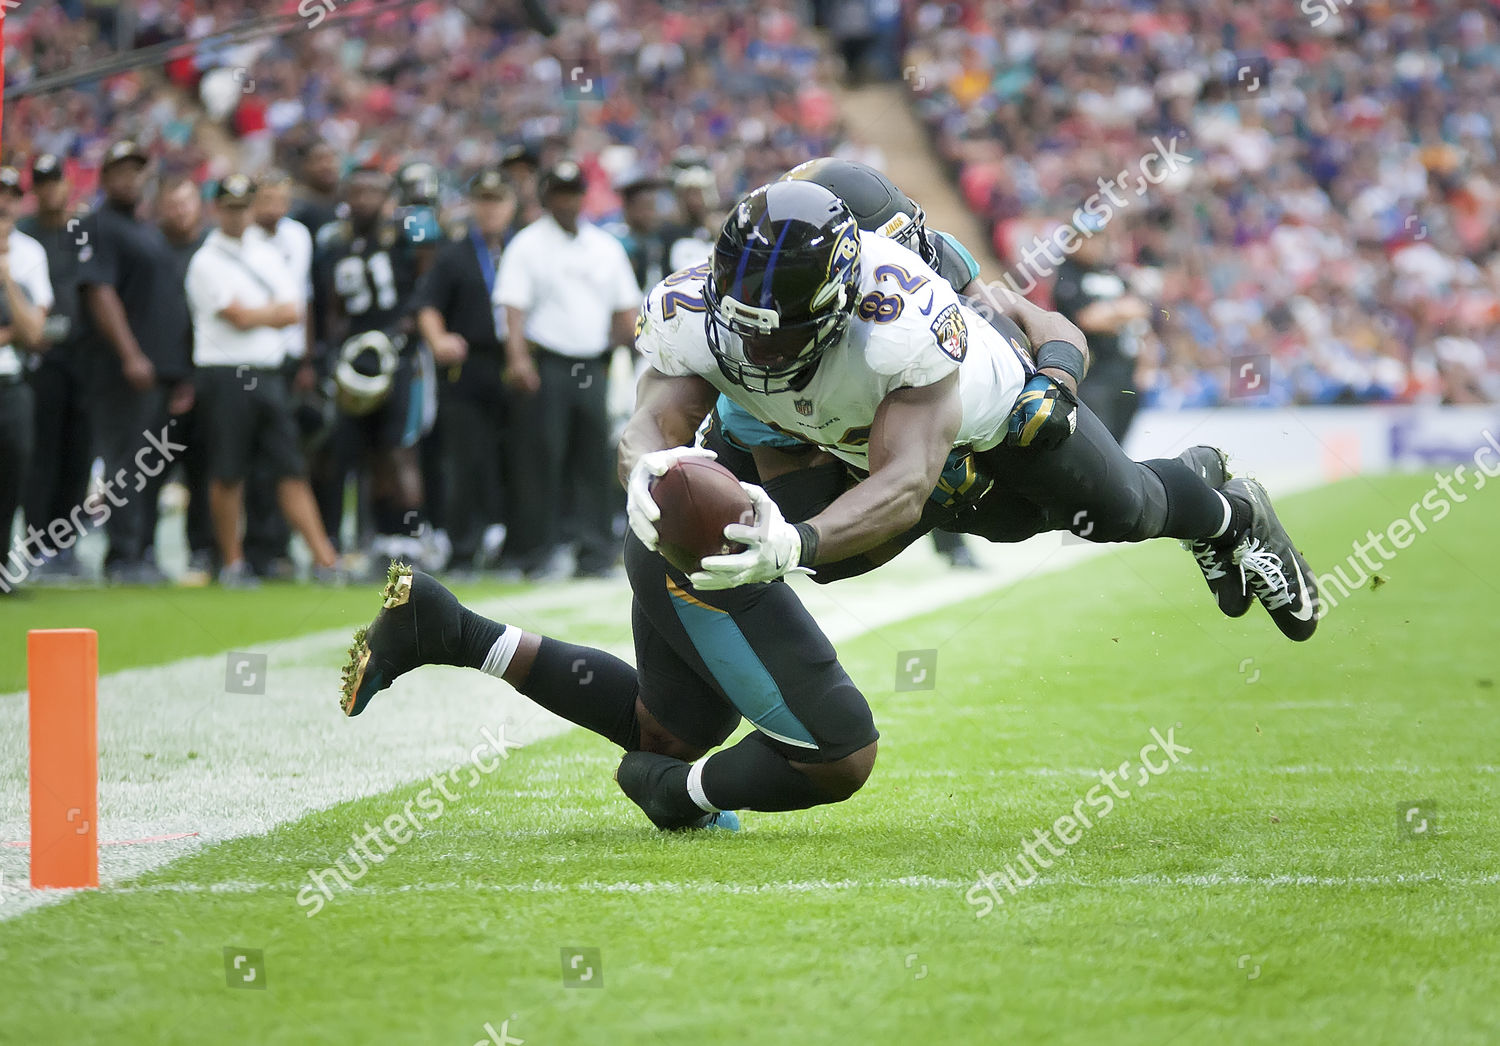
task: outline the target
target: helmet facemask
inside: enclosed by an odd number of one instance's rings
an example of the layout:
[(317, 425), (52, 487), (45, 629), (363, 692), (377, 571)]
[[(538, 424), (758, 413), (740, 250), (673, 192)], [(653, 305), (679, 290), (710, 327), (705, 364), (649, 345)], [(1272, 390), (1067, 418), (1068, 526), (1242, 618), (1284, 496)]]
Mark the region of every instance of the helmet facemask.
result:
[[(704, 285), (707, 313), (705, 320), (708, 345), (725, 377), (747, 390), (767, 394), (799, 390), (807, 385), (823, 355), (844, 337), (857, 303), (859, 268), (859, 233), (855, 220), (844, 211), (845, 218), (819, 226), (792, 220), (767, 227), (759, 225), (726, 231), (716, 246), (711, 274)], [(801, 224), (798, 235), (787, 242), (789, 232)]]
[(783, 324), (775, 308), (759, 308), (716, 293), (711, 279), (705, 287), (708, 308), (707, 333), (710, 348), (725, 376), (746, 389), (767, 394), (800, 390), (809, 382), (824, 353), (843, 338), (854, 309), (855, 297), (844, 284), (830, 285), (831, 298), (821, 315)]

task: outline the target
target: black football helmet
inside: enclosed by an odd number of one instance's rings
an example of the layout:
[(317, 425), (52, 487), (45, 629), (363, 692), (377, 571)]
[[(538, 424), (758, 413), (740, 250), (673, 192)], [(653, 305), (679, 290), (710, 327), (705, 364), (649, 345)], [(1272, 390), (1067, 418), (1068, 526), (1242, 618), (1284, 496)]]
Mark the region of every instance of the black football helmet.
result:
[(843, 337), (857, 303), (860, 257), (859, 229), (854, 215), (837, 195), (815, 183), (778, 181), (758, 188), (738, 203), (725, 221), (715, 246), (709, 278), (705, 282), (707, 342), (723, 374), (751, 392), (774, 393), (805, 388), (822, 356)]
[(844, 200), (862, 230), (889, 238), (919, 254), (926, 263), (936, 269), (938, 261), (937, 250), (929, 243), (923, 209), (881, 172), (868, 164), (831, 157), (821, 157), (801, 163), (782, 176), (782, 181), (798, 180), (814, 182), (825, 187)]

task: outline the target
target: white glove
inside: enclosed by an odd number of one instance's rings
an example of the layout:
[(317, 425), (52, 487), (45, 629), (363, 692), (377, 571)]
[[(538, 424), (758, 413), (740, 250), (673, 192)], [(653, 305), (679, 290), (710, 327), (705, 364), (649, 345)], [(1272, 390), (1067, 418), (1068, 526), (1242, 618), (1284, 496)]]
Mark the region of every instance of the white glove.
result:
[(631, 530), (648, 549), (656, 551), (659, 539), (654, 523), (660, 519), (660, 510), (650, 495), (650, 481), (663, 475), (679, 460), (695, 458), (713, 460), (717, 454), (705, 448), (683, 446), (642, 454), (633, 468), (627, 483), (627, 517)]
[(801, 536), (793, 525), (786, 522), (774, 500), (759, 486), (741, 482), (754, 507), (756, 523), (752, 526), (735, 523), (725, 526), (724, 535), (727, 540), (744, 544), (748, 547), (740, 553), (707, 557), (700, 562), (700, 570), (688, 576), (693, 585), (701, 590), (719, 590), (775, 580), (793, 571), (812, 572), (797, 566), (801, 550)]

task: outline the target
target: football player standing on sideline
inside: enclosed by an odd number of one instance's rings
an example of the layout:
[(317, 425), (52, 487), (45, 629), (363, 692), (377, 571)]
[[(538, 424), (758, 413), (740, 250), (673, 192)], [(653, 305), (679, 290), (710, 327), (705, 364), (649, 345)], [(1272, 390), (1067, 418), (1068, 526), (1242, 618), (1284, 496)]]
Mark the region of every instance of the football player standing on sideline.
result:
[[(347, 216), (321, 228), (315, 236), (314, 279), (317, 303), (327, 309), (323, 328), (337, 359), (333, 370), (340, 384), (344, 450), (368, 463), (373, 524), (372, 571), (384, 574), (386, 562), (394, 558), (429, 560), (422, 476), (417, 452), (424, 421), (424, 369), (417, 358), (421, 349), (412, 334), (410, 313), (418, 266), (412, 241), (390, 213), (392, 181), (380, 167), (367, 165), (351, 171), (346, 181)], [(345, 458), (326, 474), (319, 497), (328, 533), (338, 534), (342, 518), (345, 475), (351, 463)], [(353, 386), (378, 390), (363, 397)]]
[(576, 545), (578, 576), (602, 576), (612, 572), (619, 551), (609, 517), (613, 474), (607, 392), (609, 362), (613, 346), (629, 344), (641, 295), (625, 250), (611, 234), (580, 218), (586, 182), (579, 164), (565, 159), (544, 173), (540, 189), (545, 215), (518, 233), (503, 253), (495, 289), (495, 303), (506, 310), (507, 335), (505, 383), (511, 388), (509, 439), (514, 498), (505, 559), (531, 577), (556, 576), (560, 569), (558, 538)]

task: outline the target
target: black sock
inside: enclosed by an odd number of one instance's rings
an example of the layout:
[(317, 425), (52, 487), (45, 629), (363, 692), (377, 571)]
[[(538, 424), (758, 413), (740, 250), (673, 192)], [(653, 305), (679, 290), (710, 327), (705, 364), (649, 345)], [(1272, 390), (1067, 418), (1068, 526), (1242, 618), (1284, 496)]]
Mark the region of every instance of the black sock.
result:
[(476, 669), (482, 668), (491, 649), (509, 626), (489, 620), (460, 605), (459, 612), (459, 639), (454, 648), (454, 659), (445, 663)]
[(1149, 460), (1142, 463), (1159, 479), (1165, 495), (1165, 511), (1159, 534), (1145, 536), (1163, 536), (1189, 540), (1207, 539), (1224, 525), (1224, 502), (1217, 491), (1192, 468), (1178, 458)]
[(602, 650), (570, 644), (544, 636), (525, 681), (517, 689), (525, 696), (557, 715), (602, 736), (627, 750), (633, 750), (639, 745), (639, 726), (635, 710), (638, 682), (636, 670), (626, 662)]
[(1249, 503), (1242, 498), (1232, 493), (1223, 493), (1225, 500), (1229, 503), (1231, 512), (1230, 521), (1223, 534), (1210, 540), (1216, 548), (1233, 548), (1240, 541), (1250, 525), (1251, 511)]
[(723, 810), (791, 811), (826, 804), (835, 800), (819, 788), (814, 781), (791, 766), (789, 761), (761, 734), (755, 731), (730, 748), (713, 754), (704, 763), (701, 782), (704, 795), (710, 803)]

